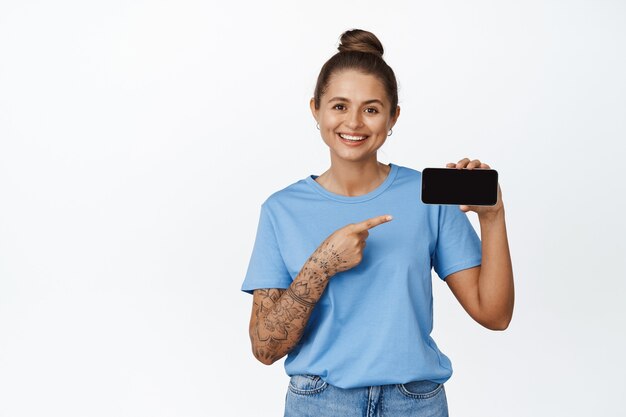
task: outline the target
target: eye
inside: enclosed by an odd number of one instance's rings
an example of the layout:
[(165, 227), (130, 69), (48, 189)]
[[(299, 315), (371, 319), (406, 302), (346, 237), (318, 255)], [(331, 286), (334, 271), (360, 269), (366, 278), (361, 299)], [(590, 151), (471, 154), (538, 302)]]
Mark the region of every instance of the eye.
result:
[(369, 107), (371, 108), (366, 108), (365, 110), (367, 113), (374, 114), (378, 113), (378, 110), (375, 108), (373, 108)]
[(346, 109), (344, 108), (346, 107), (342, 104), (335, 104), (337, 105), (333, 106), (333, 109), (342, 110)]

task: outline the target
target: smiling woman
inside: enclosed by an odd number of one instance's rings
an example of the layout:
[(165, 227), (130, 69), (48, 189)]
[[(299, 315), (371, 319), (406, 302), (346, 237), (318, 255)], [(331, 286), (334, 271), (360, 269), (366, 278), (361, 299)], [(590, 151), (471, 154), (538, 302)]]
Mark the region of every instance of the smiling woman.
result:
[[(424, 205), (420, 200), (421, 173), (411, 168), (378, 162), (377, 155), (400, 115), (395, 74), (382, 58), (383, 47), (373, 33), (355, 29), (342, 34), (339, 51), (323, 65), (309, 106), (330, 154), (330, 168), (320, 175), (310, 175), (275, 193), (262, 204), (256, 239), (242, 290), (254, 295), (249, 329), (253, 353), (258, 360), (268, 365), (287, 355), (284, 368), (291, 377), (285, 404), (286, 417), (311, 416), (448, 416), (444, 384), (453, 373), (450, 361), (430, 336), (433, 325), (432, 268), (446, 282), (461, 304), (476, 321), (491, 329), (506, 329), (513, 309), (513, 282), (501, 197), (493, 208)], [(466, 216), (467, 209), (478, 212), (483, 239), (482, 243)], [(487, 164), (465, 158), (453, 166), (458, 169), (486, 168)]]
[[(310, 104), (312, 112), (319, 125), (320, 131), (323, 139), (330, 149), (332, 166), (338, 168), (348, 163), (364, 163), (370, 166), (377, 166), (377, 150), (385, 143), (388, 133), (392, 128), (400, 114), (400, 108), (396, 105), (392, 116), (388, 110), (392, 105), (389, 95), (377, 76), (354, 69), (345, 69), (332, 76), (331, 81), (325, 89), (325, 93), (319, 100), (319, 107), (316, 99), (312, 98)], [(340, 194), (352, 195), (370, 191), (366, 189), (340, 189), (326, 180), (330, 172), (320, 176), (318, 180), (322, 185)], [(381, 173), (386, 177), (389, 169), (382, 169)]]

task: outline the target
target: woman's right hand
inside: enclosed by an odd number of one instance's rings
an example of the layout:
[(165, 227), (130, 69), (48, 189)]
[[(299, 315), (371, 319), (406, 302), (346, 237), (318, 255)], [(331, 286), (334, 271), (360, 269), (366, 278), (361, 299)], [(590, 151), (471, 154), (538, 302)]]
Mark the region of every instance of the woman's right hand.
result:
[(269, 365), (289, 353), (300, 340), (315, 305), (319, 300), (331, 277), (336, 273), (350, 269), (361, 262), (363, 250), (369, 229), (391, 220), (391, 216), (383, 215), (340, 228), (327, 237), (309, 258), (288, 289), (269, 288), (255, 290), (254, 294), (252, 314), (250, 322), (250, 336), (255, 357), (265, 364)]
[(349, 224), (337, 230), (325, 239), (309, 259), (329, 277), (343, 271), (351, 269), (361, 262), (363, 249), (366, 245), (366, 240), (369, 235), (368, 230), (381, 224), (392, 220), (392, 216), (388, 215), (383, 215), (368, 219), (358, 223)]

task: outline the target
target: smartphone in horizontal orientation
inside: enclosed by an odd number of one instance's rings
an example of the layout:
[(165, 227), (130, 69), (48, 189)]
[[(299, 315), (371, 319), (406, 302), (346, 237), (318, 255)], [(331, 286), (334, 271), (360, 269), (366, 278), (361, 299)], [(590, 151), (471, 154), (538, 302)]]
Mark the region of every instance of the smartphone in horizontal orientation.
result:
[(445, 168), (424, 168), (422, 172), (421, 197), (422, 202), (426, 204), (451, 205), (465, 205), (492, 206), (497, 203), (498, 174), (496, 170), (490, 169), (467, 169)]

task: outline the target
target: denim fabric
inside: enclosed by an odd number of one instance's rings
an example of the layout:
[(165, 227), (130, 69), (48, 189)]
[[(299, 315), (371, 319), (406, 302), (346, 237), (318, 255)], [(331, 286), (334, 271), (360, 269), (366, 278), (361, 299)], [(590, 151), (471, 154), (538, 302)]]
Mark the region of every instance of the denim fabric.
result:
[(329, 384), (322, 380), (319, 376), (309, 375), (295, 375), (290, 378), (286, 399), (285, 413), (284, 417), (422, 417), (448, 417), (448, 408), (444, 385), (429, 381), (417, 381), (404, 384), (398, 384), (349, 389), (342, 389)]

